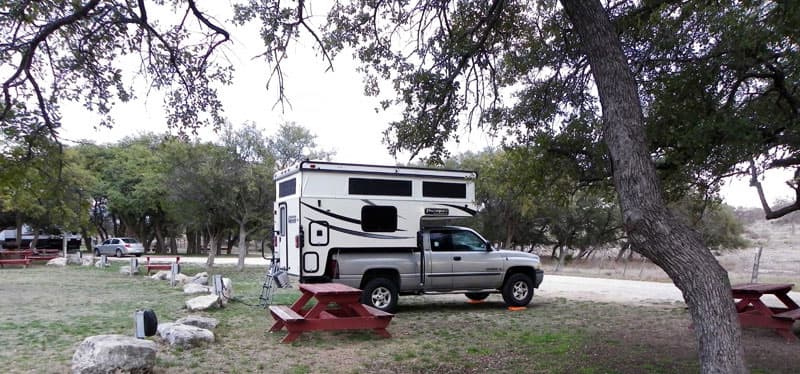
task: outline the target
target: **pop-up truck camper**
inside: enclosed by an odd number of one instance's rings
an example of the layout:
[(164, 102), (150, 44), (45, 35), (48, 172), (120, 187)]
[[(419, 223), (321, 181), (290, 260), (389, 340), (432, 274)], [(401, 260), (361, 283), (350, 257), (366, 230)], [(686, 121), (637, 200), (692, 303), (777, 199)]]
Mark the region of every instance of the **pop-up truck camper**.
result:
[(462, 293), (471, 299), (481, 300), (493, 293), (501, 293), (505, 302), (511, 306), (527, 306), (543, 278), (538, 255), (521, 252), (496, 249), (476, 231), (465, 227), (442, 225), (453, 219), (476, 215), (475, 184), (476, 173), (471, 171), (389, 166), (362, 165), (316, 161), (305, 161), (275, 174), (276, 198), (274, 212), (274, 246), (279, 268), (305, 283), (336, 282), (363, 289), (362, 303), (390, 312), (395, 309), (399, 295), (430, 293)]

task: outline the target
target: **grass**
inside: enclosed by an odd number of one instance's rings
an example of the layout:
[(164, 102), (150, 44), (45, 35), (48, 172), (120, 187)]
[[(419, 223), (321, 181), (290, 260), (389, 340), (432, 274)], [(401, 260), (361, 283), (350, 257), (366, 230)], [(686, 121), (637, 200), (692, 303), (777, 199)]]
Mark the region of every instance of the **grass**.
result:
[[(267, 333), (272, 321), (265, 309), (256, 307), (265, 269), (256, 266), (239, 273), (232, 267), (218, 267), (208, 272), (232, 278), (236, 299), (225, 308), (196, 313), (220, 320), (214, 344), (185, 350), (169, 347), (158, 339), (157, 372), (170, 373), (220, 372), (335, 373), (474, 373), (493, 372), (516, 373), (555, 373), (698, 372), (697, 357), (686, 311), (679, 307), (637, 307), (536, 297), (528, 309), (512, 312), (505, 309), (499, 296), (493, 294), (485, 304), (468, 304), (462, 296), (414, 296), (401, 299), (399, 311), (389, 327), (392, 339), (381, 339), (367, 331), (345, 332), (320, 332), (305, 334), (292, 344), (279, 344), (285, 333)], [(0, 269), (0, 361), (5, 372), (68, 372), (75, 348), (85, 337), (102, 334), (132, 334), (132, 314), (138, 308), (154, 309), (160, 322), (173, 321), (190, 313), (183, 306), (188, 297), (165, 281), (153, 281), (143, 276), (129, 276), (118, 273), (120, 263), (106, 269), (87, 267), (50, 268), (39, 265), (26, 269)], [(757, 350), (747, 352), (751, 368), (757, 372), (797, 372), (796, 347), (787, 345), (767, 332), (759, 331), (745, 336)], [(295, 289), (279, 290), (274, 302), (288, 305), (300, 295)], [(186, 264), (182, 272), (192, 275), (205, 269)], [(769, 359), (766, 352), (779, 355), (777, 359)]]

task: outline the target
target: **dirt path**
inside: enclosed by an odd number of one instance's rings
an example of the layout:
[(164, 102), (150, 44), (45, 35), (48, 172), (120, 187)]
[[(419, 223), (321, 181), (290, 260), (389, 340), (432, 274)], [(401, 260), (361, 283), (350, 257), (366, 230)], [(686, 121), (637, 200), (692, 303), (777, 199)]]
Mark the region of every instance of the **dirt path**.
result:
[[(682, 304), (684, 300), (681, 291), (671, 283), (654, 282), (627, 280), (551, 275), (546, 275), (543, 283), (537, 291), (537, 295), (547, 297), (604, 302), (624, 303), (642, 305), (659, 305)], [(778, 299), (771, 296), (766, 299), (765, 304), (772, 306), (784, 306)], [(800, 301), (800, 292), (790, 292), (789, 294), (792, 299)]]
[[(536, 295), (549, 298), (564, 298), (572, 300), (583, 300), (587, 301), (620, 303), (642, 305), (671, 305), (684, 303), (682, 293), (672, 283), (586, 277), (546, 274), (543, 283), (540, 288), (536, 290)], [(258, 257), (248, 257), (245, 262), (249, 266), (267, 266), (268, 261)], [(230, 257), (221, 257), (214, 260), (217, 265), (233, 265), (237, 264), (237, 259)], [(203, 257), (182, 257), (180, 262), (202, 264), (207, 260)], [(775, 297), (769, 297), (765, 302), (771, 306), (783, 306)], [(800, 292), (792, 292), (788, 295), (795, 300), (800, 301)], [(163, 256), (166, 261), (172, 257)]]

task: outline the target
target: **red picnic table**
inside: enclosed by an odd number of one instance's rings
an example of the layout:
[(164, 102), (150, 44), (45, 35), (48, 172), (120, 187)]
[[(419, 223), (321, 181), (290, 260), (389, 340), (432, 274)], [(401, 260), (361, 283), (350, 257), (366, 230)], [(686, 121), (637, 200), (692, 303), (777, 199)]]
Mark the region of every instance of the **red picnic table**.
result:
[[(741, 299), (735, 304), (742, 327), (755, 327), (770, 328), (783, 337), (788, 341), (797, 341), (797, 337), (792, 333), (792, 326), (795, 320), (800, 319), (800, 306), (787, 295), (792, 288), (794, 284), (771, 284), (750, 283), (731, 286), (734, 299)], [(785, 305), (785, 307), (769, 307), (760, 299), (765, 295), (773, 295)]]
[[(300, 284), (301, 297), (291, 306), (280, 305), (270, 306), (269, 310), (275, 322), (269, 331), (274, 332), (286, 327), (288, 334), (281, 342), (286, 343), (292, 342), (299, 337), (301, 333), (309, 331), (338, 330), (371, 329), (377, 334), (386, 338), (391, 337), (386, 328), (394, 315), (360, 303), (361, 290), (337, 283), (324, 283), (320, 284)], [(316, 300), (316, 304), (310, 307), (305, 307), (312, 298)]]
[(0, 269), (6, 265), (21, 265), (27, 268), (31, 261), (29, 257), (33, 254), (33, 250), (8, 250), (4, 251), (0, 251)]

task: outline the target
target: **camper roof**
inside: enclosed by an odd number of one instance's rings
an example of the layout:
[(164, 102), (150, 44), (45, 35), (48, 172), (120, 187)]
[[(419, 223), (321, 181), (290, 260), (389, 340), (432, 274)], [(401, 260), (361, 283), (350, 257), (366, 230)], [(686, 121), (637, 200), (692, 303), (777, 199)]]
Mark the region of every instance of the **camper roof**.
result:
[(282, 179), (301, 171), (320, 171), (346, 173), (383, 174), (399, 176), (424, 176), (440, 178), (467, 179), (475, 179), (477, 175), (476, 171), (445, 169), (426, 168), (418, 167), (394, 166), (355, 164), (305, 160), (286, 169), (276, 172), (274, 178), (276, 180)]

